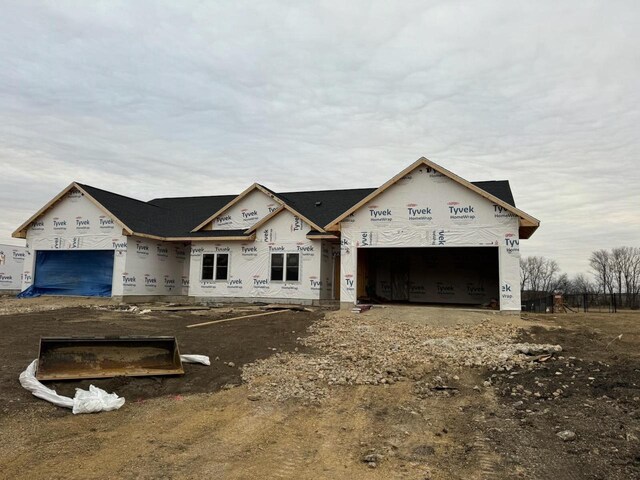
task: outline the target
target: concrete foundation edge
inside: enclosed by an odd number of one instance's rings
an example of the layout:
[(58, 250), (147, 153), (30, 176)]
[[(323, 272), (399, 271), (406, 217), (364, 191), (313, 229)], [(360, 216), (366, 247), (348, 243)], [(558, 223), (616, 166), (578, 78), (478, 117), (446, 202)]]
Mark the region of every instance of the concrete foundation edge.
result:
[(112, 301), (131, 304), (160, 302), (181, 303), (197, 304), (202, 303), (236, 303), (249, 304), (253, 303), (270, 304), (274, 303), (292, 305), (327, 306), (338, 305), (335, 300), (276, 298), (250, 297), (217, 297), (213, 296), (201, 297), (188, 296), (184, 295), (178, 296), (171, 296), (159, 295), (155, 296), (135, 295), (125, 295), (123, 296), (113, 296)]
[(190, 303), (249, 303), (274, 304), (297, 305), (320, 306), (334, 305), (337, 303), (332, 300), (308, 299), (278, 298), (250, 297), (189, 297)]
[(0, 290), (0, 296), (14, 296), (20, 293), (22, 291), (18, 289), (14, 290)]

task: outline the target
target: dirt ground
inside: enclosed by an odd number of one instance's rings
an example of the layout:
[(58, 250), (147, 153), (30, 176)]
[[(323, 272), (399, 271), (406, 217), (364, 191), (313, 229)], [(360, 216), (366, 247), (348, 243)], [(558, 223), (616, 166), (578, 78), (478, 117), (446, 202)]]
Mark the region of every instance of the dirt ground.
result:
[[(525, 466), (532, 478), (600, 479), (624, 478), (629, 479), (640, 477), (640, 312), (622, 312), (617, 314), (598, 313), (524, 316), (541, 322), (543, 326), (534, 326), (523, 335), (524, 340), (542, 343), (552, 341), (562, 345), (564, 359), (544, 366), (536, 371), (517, 372), (513, 375), (499, 374), (491, 379), (502, 407), (486, 425), (506, 464), (516, 469)], [(566, 429), (576, 432), (575, 442), (559, 443), (555, 433)]]
[[(154, 312), (143, 314), (89, 308), (85, 306), (0, 316), (0, 328), (4, 333), (0, 338), (0, 413), (0, 417), (20, 408), (25, 401), (32, 401), (16, 380), (20, 374), (33, 359), (37, 358), (40, 336), (143, 335), (167, 335), (176, 336), (181, 354), (206, 354), (213, 361), (210, 367), (193, 364), (184, 364), (185, 376), (96, 379), (91, 380), (46, 382), (47, 386), (64, 395), (73, 397), (76, 388), (88, 389), (90, 383), (109, 392), (114, 391), (131, 402), (140, 401), (162, 396), (214, 392), (227, 385), (241, 384), (240, 374), (242, 365), (278, 352), (305, 348), (296, 344), (296, 338), (305, 335), (306, 328), (322, 313), (290, 312), (196, 328), (186, 328), (186, 325), (260, 312), (256, 307), (221, 308), (207, 311), (183, 312)], [(230, 361), (234, 367), (227, 366)], [(84, 298), (79, 303), (84, 304)]]
[[(488, 315), (493, 322), (512, 323), (522, 328), (519, 342), (561, 344), (564, 351), (533, 369), (501, 371), (478, 368), (451, 368), (435, 363), (437, 370), (425, 372), (425, 379), (447, 375), (454, 389), (421, 389), (424, 379), (408, 378), (390, 385), (332, 385), (330, 396), (320, 403), (253, 401), (249, 387), (241, 383), (241, 365), (284, 352), (313, 353), (299, 341), (324, 313), (293, 312), (187, 330), (186, 324), (236, 315), (227, 309), (195, 312), (135, 314), (73, 306), (49, 311), (27, 311), (14, 300), (0, 303), (2, 309), (25, 312), (0, 315), (0, 406), (0, 478), (76, 478), (373, 479), (549, 479), (640, 479), (640, 313), (541, 315), (517, 317), (458, 309), (388, 308), (361, 314), (380, 321), (434, 324), (442, 327), (481, 323)], [(186, 375), (175, 378), (133, 378), (59, 383), (48, 384), (67, 396), (91, 383), (124, 396), (128, 401), (119, 411), (90, 415), (74, 415), (34, 397), (20, 387), (16, 377), (36, 355), (39, 335), (98, 334), (176, 334), (182, 352), (211, 355), (213, 366), (186, 365)], [(576, 440), (564, 442), (555, 434), (565, 429), (575, 432)], [(369, 455), (377, 455), (375, 465), (362, 461)], [(74, 303), (59, 302), (62, 308)]]

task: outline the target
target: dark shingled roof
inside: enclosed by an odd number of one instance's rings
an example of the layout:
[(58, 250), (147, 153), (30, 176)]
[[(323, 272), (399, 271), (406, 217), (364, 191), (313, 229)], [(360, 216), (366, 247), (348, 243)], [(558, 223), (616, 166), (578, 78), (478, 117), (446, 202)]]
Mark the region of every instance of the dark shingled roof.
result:
[(509, 204), (514, 207), (516, 206), (508, 180), (500, 180), (498, 181), (488, 181), (470, 182), (474, 185)]
[(161, 207), (169, 212), (166, 218), (163, 226), (164, 236), (195, 236), (190, 231), (233, 200), (238, 195), (224, 195), (220, 196), (182, 197), (153, 199), (149, 203), (156, 206)]
[[(195, 238), (212, 236), (212, 231), (190, 232), (197, 226), (234, 199), (238, 195), (160, 198), (146, 202), (113, 193), (87, 185), (78, 183), (81, 187), (134, 232), (166, 237), (190, 237)], [(374, 191), (376, 188), (291, 192), (277, 193), (264, 187), (295, 210), (322, 228)], [(472, 182), (487, 192), (514, 206), (515, 202), (508, 181), (501, 181)], [(217, 237), (228, 236), (244, 236), (243, 230), (218, 230), (213, 234)]]
[(315, 223), (322, 228), (375, 190), (371, 188), (363, 189), (335, 190), (297, 192), (287, 192), (277, 194), (282, 200), (295, 210)]
[(97, 201), (101, 204), (123, 223), (135, 232), (154, 234), (158, 230), (159, 218), (166, 214), (165, 210), (150, 203), (138, 200), (93, 187), (89, 185), (76, 183)]

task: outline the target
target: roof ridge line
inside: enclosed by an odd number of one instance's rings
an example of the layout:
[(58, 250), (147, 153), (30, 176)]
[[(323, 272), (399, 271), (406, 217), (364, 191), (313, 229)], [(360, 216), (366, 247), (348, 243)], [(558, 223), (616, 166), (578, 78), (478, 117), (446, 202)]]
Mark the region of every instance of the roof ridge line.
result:
[(92, 186), (92, 185), (80, 183), (81, 182), (75, 182), (83, 188), (89, 187), (89, 188), (120, 197), (129, 200), (133, 201), (164, 210), (168, 210), (166, 208), (151, 204), (147, 201), (145, 201), (117, 193), (107, 190)]

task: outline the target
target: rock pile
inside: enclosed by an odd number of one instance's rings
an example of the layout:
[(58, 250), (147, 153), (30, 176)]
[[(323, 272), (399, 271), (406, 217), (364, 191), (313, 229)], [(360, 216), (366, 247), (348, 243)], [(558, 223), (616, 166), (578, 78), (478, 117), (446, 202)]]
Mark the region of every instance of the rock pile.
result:
[(499, 371), (508, 371), (517, 367), (534, 367), (529, 354), (562, 350), (557, 346), (514, 343), (520, 329), (508, 324), (499, 324), (488, 319), (476, 325), (458, 325), (451, 327), (438, 327), (384, 320), (339, 311), (331, 313), (309, 328), (310, 336), (297, 339), (314, 353), (277, 353), (272, 357), (244, 366), (242, 377), (252, 390), (264, 397), (280, 400), (299, 398), (310, 401), (317, 401), (327, 396), (333, 385), (378, 385), (393, 384), (408, 378), (418, 380), (435, 367), (445, 366), (447, 371), (467, 367), (482, 367)]

